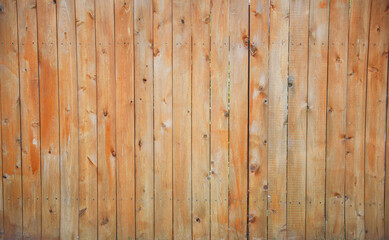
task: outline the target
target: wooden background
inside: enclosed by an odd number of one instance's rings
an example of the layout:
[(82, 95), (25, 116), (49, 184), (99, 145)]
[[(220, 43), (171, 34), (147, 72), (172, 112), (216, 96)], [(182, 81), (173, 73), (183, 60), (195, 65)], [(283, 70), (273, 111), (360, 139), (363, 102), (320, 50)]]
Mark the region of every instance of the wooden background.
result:
[(389, 22), (389, 0), (250, 0), (160, 0), (0, 0), (0, 73), (1, 129), (0, 234), (1, 239), (186, 239), (380, 239), (389, 238), (389, 174), (385, 175), (385, 168), (389, 169), (389, 143), (385, 140), (389, 131), (387, 113)]

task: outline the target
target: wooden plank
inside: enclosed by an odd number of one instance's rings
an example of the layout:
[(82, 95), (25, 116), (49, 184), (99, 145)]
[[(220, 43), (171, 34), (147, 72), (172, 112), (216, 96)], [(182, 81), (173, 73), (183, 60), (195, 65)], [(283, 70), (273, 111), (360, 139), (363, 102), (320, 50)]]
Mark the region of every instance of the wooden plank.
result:
[(135, 164), (134, 160), (135, 156), (134, 141), (135, 128), (134, 121), (134, 61), (133, 38), (134, 34), (133, 23), (133, 0), (115, 0), (115, 30), (116, 52), (116, 131), (117, 156), (117, 223), (118, 239), (135, 239)]
[(229, 238), (240, 239), (246, 238), (247, 234), (247, 202), (248, 180), (247, 175), (248, 157), (248, 64), (249, 26), (248, 11), (249, 2), (240, 0), (230, 0), (230, 24), (229, 28), (230, 36), (230, 106), (229, 139), (230, 146), (229, 149)]
[(173, 167), (172, 163), (173, 159), (172, 151), (173, 149), (172, 144), (173, 112), (172, 97), (173, 99), (172, 58), (172, 1), (169, 0), (165, 1), (153, 1), (154, 11), (153, 25), (154, 43), (154, 119), (155, 173), (155, 239), (172, 239), (173, 231), (173, 205), (172, 201), (173, 195), (173, 180), (172, 175)]
[(365, 137), (365, 111), (366, 89), (367, 65), (368, 41), (371, 1), (356, 0), (351, 2), (348, 52), (347, 87), (347, 93), (346, 134), (345, 138), (346, 144), (346, 160), (345, 164), (346, 168), (345, 193), (345, 207), (346, 239), (365, 239), (364, 214), (364, 167), (365, 145), (364, 141)]
[(22, 148), (22, 173), (23, 195), (23, 237), (36, 239), (41, 238), (41, 185), (40, 152), (40, 130), (39, 107), (39, 88), (38, 65), (37, 29), (36, 0), (30, 1), (21, 1), (17, 3), (18, 13), (19, 56), (20, 89), (21, 109), (21, 124)]
[(78, 94), (79, 134), (79, 239), (97, 239), (97, 132), (96, 79), (95, 28), (95, 15), (94, 0), (76, 0), (76, 29), (78, 48), (77, 46)]
[(135, 47), (135, 124), (136, 128), (135, 135), (135, 143), (136, 189), (136, 239), (152, 239), (154, 236), (154, 203), (153, 199), (154, 195), (153, 172), (153, 127), (153, 90), (153, 34), (152, 30), (153, 16), (152, 0), (135, 0), (134, 5), (134, 23), (135, 37), (134, 41)]
[(74, 239), (78, 237), (78, 149), (78, 121), (77, 72), (75, 18), (75, 4), (73, 0), (59, 0), (57, 3), (57, 28), (58, 39), (58, 67), (59, 89), (60, 147), (60, 166), (61, 172), (60, 174), (61, 194), (60, 237), (64, 239)]
[(98, 239), (116, 238), (116, 141), (115, 137), (116, 133), (116, 126), (115, 97), (115, 71), (114, 26), (114, 4), (113, 0), (107, 1), (95, 1), (96, 21), (96, 55), (97, 77), (97, 105), (98, 153)]
[(307, 204), (306, 211), (306, 239), (325, 239), (325, 172), (326, 128), (327, 69), (328, 51), (329, 0), (322, 1), (318, 0), (310, 1), (309, 43), (308, 98), (307, 111), (308, 115), (307, 124), (307, 179), (306, 200)]
[(288, 84), (287, 80), (288, 74), (288, 60), (289, 8), (289, 1), (285, 0), (278, 0), (271, 3), (270, 10), (270, 20), (269, 75), (269, 99), (265, 103), (269, 103), (268, 148), (268, 239), (286, 238), (286, 177), (287, 171), (286, 167), (287, 161), (287, 92)]
[(210, 36), (210, 13), (211, 1), (208, 0), (192, 1), (192, 83), (192, 100), (192, 192), (192, 230), (194, 239), (210, 239), (210, 181), (209, 175), (210, 163), (210, 128), (209, 124), (210, 120)]
[(389, 13), (388, 15), (389, 0), (373, 0), (371, 10), (368, 58), (366, 109), (365, 169), (365, 227), (366, 239), (384, 239), (384, 217), (385, 165), (385, 144), (386, 112), (388, 65), (389, 23)]
[(306, 203), (305, 199), (306, 189), (306, 176), (307, 124), (307, 88), (308, 66), (308, 39), (309, 17), (309, 2), (304, 0), (294, 0), (290, 2), (290, 20), (289, 65), (288, 88), (289, 86), (288, 97), (288, 141), (287, 194), (287, 238), (305, 239), (305, 215)]
[(263, 0), (251, 0), (250, 5), (250, 70), (249, 115), (249, 220), (249, 239), (263, 239), (267, 238), (267, 208), (268, 184), (267, 180), (268, 172), (267, 149), (268, 127), (268, 90), (269, 78), (268, 67), (269, 7), (269, 1)]
[(0, 30), (1, 34), (0, 39), (1, 44), (0, 53), (0, 66), (1, 102), (2, 116), (1, 114), (2, 142), (3, 175), (4, 221), (5, 239), (22, 239), (22, 203), (21, 148), (20, 111), (19, 71), (18, 52), (18, 35), (17, 8), (16, 1), (6, 0), (2, 0), (0, 4), (1, 13), (0, 18)]
[(179, 239), (191, 239), (191, 226), (192, 222), (191, 211), (191, 121), (191, 34), (191, 1), (183, 0), (173, 0), (173, 192), (174, 196), (173, 207), (173, 230), (174, 238)]
[(228, 121), (229, 117), (228, 100), (228, 82), (229, 52), (229, 0), (213, 0), (211, 7), (211, 20), (212, 24), (211, 31), (211, 120), (211, 239), (227, 239), (228, 235), (228, 143)]
[(338, 0), (331, 2), (330, 7), (328, 69), (327, 130), (326, 173), (326, 216), (327, 220), (326, 227), (326, 235), (327, 239), (343, 239), (345, 231), (344, 219), (344, 208), (345, 160), (345, 145), (346, 123), (346, 101), (347, 63), (347, 52), (349, 13), (349, 0)]
[(57, 46), (56, 11), (56, 3), (50, 0), (37, 0), (37, 7), (38, 35), (39, 80), (40, 100), (41, 138), (41, 150), (42, 194), (42, 238), (58, 239), (60, 232), (60, 180), (59, 145), (59, 124), (58, 81)]

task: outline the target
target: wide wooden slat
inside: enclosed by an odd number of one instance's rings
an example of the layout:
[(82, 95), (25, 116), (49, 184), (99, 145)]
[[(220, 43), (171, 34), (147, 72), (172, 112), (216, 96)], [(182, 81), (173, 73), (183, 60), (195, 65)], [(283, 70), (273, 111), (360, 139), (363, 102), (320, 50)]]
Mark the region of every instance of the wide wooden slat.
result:
[(76, 20), (77, 50), (78, 92), (79, 137), (79, 239), (97, 239), (97, 136), (96, 75), (95, 35), (95, 19), (94, 0), (76, 0)]
[(22, 173), (23, 195), (23, 236), (26, 238), (41, 239), (41, 185), (40, 152), (40, 129), (39, 106), (39, 89), (38, 66), (37, 30), (36, 7), (36, 0), (30, 1), (19, 1), (17, 6), (18, 10), (18, 24), (19, 46), (20, 97), (21, 103), (21, 123), (22, 147)]
[(56, 3), (50, 0), (37, 0), (37, 7), (38, 35), (39, 80), (40, 98), (41, 140), (41, 145), (42, 199), (42, 238), (58, 239), (60, 234), (60, 182), (59, 143), (59, 108), (58, 77), (57, 46), (56, 11)]
[(18, 48), (18, 31), (17, 6), (15, 1), (9, 0), (2, 0), (0, 4), (2, 10), (0, 14), (0, 40), (1, 44), (0, 51), (0, 61), (1, 109), (2, 149), (3, 173), (4, 223), (4, 239), (22, 239), (22, 188), (21, 167), (22, 169), (21, 144), (20, 115), (19, 75)]
[(229, 117), (228, 100), (228, 88), (229, 48), (229, 0), (213, 0), (211, 7), (211, 20), (212, 24), (211, 29), (211, 195), (211, 239), (227, 239), (228, 235), (228, 143), (228, 121)]
[(230, 36), (230, 111), (229, 134), (229, 141), (230, 145), (229, 150), (229, 239), (242, 239), (246, 237), (247, 227), (247, 196), (248, 184), (247, 180), (248, 142), (248, 55), (249, 37), (248, 12), (249, 1), (230, 0), (230, 24), (229, 28)]
[(73, 0), (59, 0), (57, 3), (58, 63), (59, 87), (59, 110), (60, 132), (60, 168), (61, 198), (60, 237), (64, 239), (75, 239), (78, 235), (78, 148), (78, 119), (77, 76), (76, 41), (75, 30), (75, 4)]
[(191, 211), (191, 126), (191, 85), (191, 2), (186, 0), (173, 0), (173, 94), (173, 186), (173, 229), (174, 239), (191, 239), (191, 226), (192, 222)]
[(134, 26), (135, 36), (134, 40), (135, 50), (135, 124), (136, 128), (135, 133), (135, 143), (136, 189), (136, 239), (152, 239), (154, 236), (154, 203), (153, 199), (154, 195), (153, 170), (153, 127), (153, 33), (152, 29), (153, 15), (152, 0), (134, 0)]
[(349, 17), (348, 12), (349, 10), (349, 0), (337, 0), (330, 3), (330, 16), (329, 35), (328, 70), (327, 130), (326, 173), (326, 215), (327, 219), (326, 228), (326, 239), (342, 239), (345, 233), (344, 216), (344, 207), (345, 161), (345, 145), (346, 123), (346, 100), (347, 60), (348, 27)]
[(116, 81), (116, 133), (117, 155), (117, 239), (135, 239), (135, 167), (134, 162), (135, 152), (134, 135), (135, 131), (134, 118), (134, 60), (133, 39), (134, 35), (133, 24), (133, 0), (115, 0), (115, 42)]
[(268, 126), (268, 239), (286, 238), (286, 205), (287, 143), (287, 92), (288, 84), (287, 80), (288, 74), (288, 60), (289, 8), (289, 1), (285, 0), (278, 0), (271, 3), (270, 10), (269, 65), (269, 99), (264, 102), (269, 105)]
[(307, 92), (308, 58), (308, 38), (309, 16), (309, 2), (304, 0), (295, 0), (290, 2), (290, 34), (289, 51), (288, 102), (288, 151), (287, 208), (287, 234), (288, 238), (305, 239), (305, 215), (306, 203), (305, 199), (306, 189), (306, 173), (307, 121)]
[(327, 75), (328, 45), (329, 7), (329, 0), (324, 1), (314, 0), (310, 2), (309, 40), (308, 101), (307, 110), (308, 114), (307, 125), (307, 180), (306, 199), (307, 203), (306, 212), (306, 239), (323, 239), (325, 235), (325, 161), (326, 139), (326, 119)]
[(173, 195), (173, 180), (172, 175), (173, 167), (172, 163), (173, 159), (172, 150), (173, 110), (172, 101), (173, 96), (172, 61), (172, 0), (165, 1), (154, 1), (154, 16), (153, 20), (154, 42), (154, 134), (155, 156), (155, 239), (172, 239), (173, 229), (173, 214), (172, 209), (173, 205), (172, 201)]
[(346, 173), (345, 188), (345, 209), (346, 239), (365, 239), (364, 212), (364, 188), (365, 182), (364, 177), (365, 161), (364, 163), (365, 149), (365, 114), (367, 66), (369, 24), (371, 1), (355, 0), (351, 2), (350, 15), (349, 40), (348, 46), (347, 91), (346, 136), (345, 134), (346, 148), (346, 156), (345, 169)]
[(210, 163), (210, 128), (209, 124), (210, 118), (210, 36), (210, 14), (211, 0), (192, 1), (192, 96), (192, 209), (192, 217), (193, 239), (210, 239), (210, 181), (209, 175)]
[(369, 41), (366, 104), (366, 135), (365, 144), (366, 148), (365, 155), (365, 227), (366, 239), (384, 239), (384, 212), (389, 210), (384, 208), (385, 160), (385, 138), (387, 93), (388, 63), (389, 25), (389, 16), (388, 12), (389, 0), (372, 0)]
[(268, 75), (268, 58), (269, 6), (269, 2), (265, 0), (251, 0), (250, 5), (250, 65), (249, 74), (250, 78), (249, 101), (249, 192), (249, 210), (248, 227), (250, 239), (263, 239), (267, 237), (267, 206), (268, 184), (267, 180), (268, 170), (267, 145), (268, 131), (268, 103)]

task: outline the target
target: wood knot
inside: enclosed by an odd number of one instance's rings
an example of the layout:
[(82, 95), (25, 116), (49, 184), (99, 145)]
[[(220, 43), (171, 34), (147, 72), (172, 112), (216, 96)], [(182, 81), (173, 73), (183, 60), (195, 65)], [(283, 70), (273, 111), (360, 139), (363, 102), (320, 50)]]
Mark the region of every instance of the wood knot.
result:
[(144, 78), (142, 79), (143, 83), (146, 83), (148, 81), (146, 80), (148, 79)]
[(112, 150), (111, 153), (113, 157), (116, 157), (116, 152)]
[(250, 214), (248, 219), (249, 223), (254, 223), (256, 219), (254, 215), (255, 214)]
[(251, 45), (250, 48), (250, 52), (252, 56), (255, 56), (257, 52), (257, 47), (253, 45)]
[(107, 224), (109, 222), (108, 218), (105, 217), (105, 219), (104, 217), (101, 223), (102, 226)]
[(181, 20), (182, 25), (183, 24), (185, 24), (185, 21), (183, 17)]
[(106, 111), (104, 111), (103, 114), (106, 118), (108, 114), (108, 112)]
[(198, 223), (200, 223), (200, 218), (199, 217), (195, 217), (195, 221)]
[(249, 168), (250, 168), (251, 173), (253, 173), (257, 172), (259, 168), (257, 164), (253, 163), (255, 164), (251, 164)]

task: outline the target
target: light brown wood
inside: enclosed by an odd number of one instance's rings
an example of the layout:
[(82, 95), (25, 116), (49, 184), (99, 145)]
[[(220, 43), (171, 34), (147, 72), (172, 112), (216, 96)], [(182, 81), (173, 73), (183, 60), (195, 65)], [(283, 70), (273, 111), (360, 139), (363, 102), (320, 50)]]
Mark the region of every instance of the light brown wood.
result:
[(22, 174), (23, 196), (23, 236), (26, 238), (35, 238), (37, 239), (41, 237), (41, 213), (42, 209), (41, 194), (40, 141), (39, 93), (38, 60), (36, 1), (19, 1), (17, 5), (18, 11), (19, 58), (21, 117), (22, 155)]
[(344, 191), (345, 177), (345, 145), (346, 123), (346, 112), (347, 52), (349, 17), (348, 13), (349, 9), (349, 0), (337, 0), (330, 3), (330, 13), (328, 63), (327, 124), (326, 178), (326, 216), (327, 220), (326, 227), (326, 239), (335, 239), (344, 238), (345, 231), (344, 216), (345, 207), (344, 203), (345, 199)]

